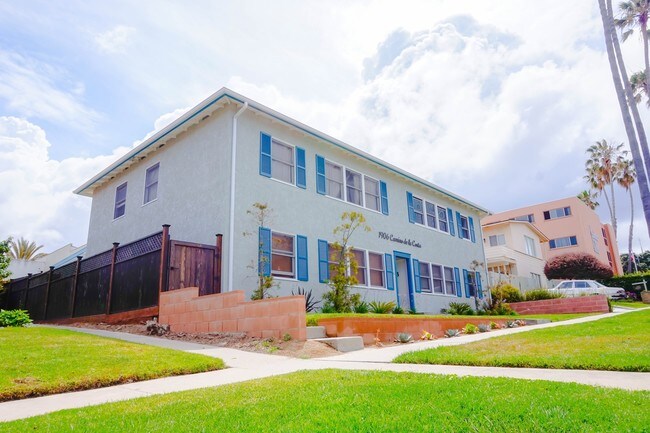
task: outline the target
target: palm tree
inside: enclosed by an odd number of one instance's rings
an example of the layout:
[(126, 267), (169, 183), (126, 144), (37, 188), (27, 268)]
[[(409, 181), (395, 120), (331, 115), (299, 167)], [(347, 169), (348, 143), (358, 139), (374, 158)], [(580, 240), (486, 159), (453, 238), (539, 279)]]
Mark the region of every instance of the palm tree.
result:
[(40, 258), (45, 256), (47, 254), (41, 253), (37, 253), (44, 245), (39, 245), (37, 246), (35, 242), (26, 240), (22, 237), (15, 241), (10, 238), (10, 251), (9, 253), (12, 259), (16, 259), (30, 261), (36, 260)]
[[(604, 139), (586, 149), (589, 156), (586, 162), (586, 173), (585, 178), (590, 184), (590, 186), (604, 195), (610, 214), (613, 230), (616, 237), (617, 234), (617, 226), (616, 211), (614, 191), (614, 184), (617, 183), (620, 175), (621, 164), (627, 151), (623, 150), (623, 143), (615, 146), (610, 144)], [(610, 193), (608, 196), (607, 189), (609, 185)]]
[(632, 89), (629, 83), (614, 23), (611, 0), (598, 0), (599, 4), (607, 53), (612, 77), (624, 125), (628, 138), (633, 161), (637, 172), (637, 177), (647, 228), (650, 234), (650, 189), (648, 184), (647, 171), (644, 161), (650, 161), (650, 156), (645, 131), (641, 122), (636, 103), (633, 103), (634, 97)]
[(623, 42), (638, 28), (642, 37), (644, 50), (645, 72), (645, 81), (650, 83), (650, 59), (648, 33), (647, 27), (650, 9), (650, 2), (647, 0), (630, 0), (619, 3), (620, 18), (615, 19), (615, 25), (621, 29)]
[(599, 206), (599, 203), (596, 201), (598, 194), (590, 190), (582, 190), (577, 196), (581, 201), (591, 209), (594, 210)]
[(633, 74), (630, 78), (630, 83), (632, 87), (634, 95), (634, 99), (637, 104), (641, 102), (645, 95), (646, 100), (646, 104), (649, 109), (650, 107), (650, 93), (647, 86), (646, 75), (644, 71), (640, 71)]
[[(632, 161), (628, 159), (624, 159), (620, 163), (619, 169), (620, 173), (616, 182), (628, 192), (630, 199), (630, 220), (628, 246), (628, 257), (632, 257), (633, 230), (634, 214), (634, 201), (631, 186), (636, 180), (636, 172)], [(628, 260), (627, 267), (627, 273), (632, 273), (632, 260)]]

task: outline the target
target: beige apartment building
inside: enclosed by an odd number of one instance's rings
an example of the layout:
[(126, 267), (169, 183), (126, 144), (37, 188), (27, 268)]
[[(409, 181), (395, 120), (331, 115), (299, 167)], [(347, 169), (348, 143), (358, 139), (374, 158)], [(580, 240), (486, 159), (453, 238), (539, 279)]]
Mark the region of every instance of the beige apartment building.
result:
[(542, 258), (546, 260), (556, 256), (572, 252), (582, 252), (594, 255), (603, 263), (610, 266), (615, 276), (623, 273), (617, 244), (613, 230), (610, 224), (603, 224), (596, 213), (575, 196), (562, 199), (503, 212), (491, 215), (484, 218), (481, 223), (483, 227), (502, 221), (511, 220), (528, 222), (533, 225), (548, 238), (548, 242), (541, 243)]

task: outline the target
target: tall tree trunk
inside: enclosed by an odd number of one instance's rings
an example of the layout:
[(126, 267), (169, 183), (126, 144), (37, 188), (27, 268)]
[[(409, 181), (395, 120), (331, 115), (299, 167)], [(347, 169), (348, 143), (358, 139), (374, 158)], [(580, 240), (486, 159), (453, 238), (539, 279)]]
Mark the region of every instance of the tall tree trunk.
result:
[(633, 234), (634, 212), (634, 203), (631, 185), (627, 188), (630, 196), (630, 224), (629, 229), (628, 250), (628, 254), (627, 273), (632, 273), (632, 260), (633, 250), (632, 246), (633, 242)]
[[(611, 11), (611, 1), (602, 0), (598, 0), (601, 14), (602, 23), (609, 63), (614, 85), (631, 151), (633, 160), (637, 173), (644, 214), (648, 231), (650, 235), (650, 194), (644, 161), (639, 148), (639, 144), (630, 113), (630, 107), (626, 99), (622, 84), (618, 66), (618, 61), (622, 59), (615, 54), (614, 41), (618, 42), (618, 37), (614, 38), (616, 33)], [(609, 4), (609, 12), (606, 4)], [(636, 106), (636, 102), (631, 105)], [(635, 101), (632, 97), (631, 101)]]
[(604, 187), (601, 191), (605, 198), (608, 208), (610, 215), (610, 220), (612, 223), (613, 228), (614, 226), (614, 218), (613, 209), (611, 204), (607, 193), (605, 188)]
[(647, 28), (647, 21), (642, 21), (641, 26), (642, 36), (644, 48), (645, 72), (645, 78), (646, 97), (650, 98), (650, 92), (648, 92), (650, 84), (650, 56), (649, 52)]
[(612, 183), (610, 183), (611, 198), (612, 202), (611, 209), (611, 215), (612, 225), (615, 237), (617, 238), (617, 221), (615, 204), (614, 183), (614, 179), (612, 179)]

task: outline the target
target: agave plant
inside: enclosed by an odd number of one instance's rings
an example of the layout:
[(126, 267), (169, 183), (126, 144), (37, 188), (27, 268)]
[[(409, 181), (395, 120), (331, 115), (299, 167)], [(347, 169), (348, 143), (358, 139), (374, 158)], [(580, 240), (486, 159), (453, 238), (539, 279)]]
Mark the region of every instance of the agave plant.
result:
[(487, 324), (479, 324), (478, 327), (478, 331), (481, 333), (487, 332), (490, 330), (491, 326)]
[(460, 330), (456, 329), (449, 329), (445, 331), (444, 336), (448, 338), (450, 338), (458, 336), (461, 334)]
[(407, 333), (399, 333), (397, 336), (397, 342), (402, 343), (408, 343), (412, 341), (412, 335)]
[(313, 295), (311, 289), (308, 291), (298, 286), (297, 293), (291, 292), (293, 296), (294, 295), (301, 295), (305, 297), (305, 308), (307, 313), (314, 311), (316, 306), (322, 301), (316, 300)]

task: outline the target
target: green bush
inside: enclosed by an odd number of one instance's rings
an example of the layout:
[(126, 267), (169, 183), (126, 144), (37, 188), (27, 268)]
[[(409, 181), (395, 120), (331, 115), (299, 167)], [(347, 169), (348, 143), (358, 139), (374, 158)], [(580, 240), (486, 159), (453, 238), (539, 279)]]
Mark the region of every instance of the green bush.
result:
[(475, 313), (473, 309), (467, 304), (463, 303), (451, 302), (448, 309), (446, 309), (446, 312), (451, 315), (474, 315)]
[(364, 314), (368, 313), (369, 311), (368, 303), (364, 302), (366, 301), (362, 301), (353, 306), (353, 310), (355, 313)]
[(373, 301), (369, 303), (369, 308), (372, 313), (381, 314), (388, 314), (392, 312), (396, 308), (396, 304), (392, 301), (386, 302), (377, 301)]
[(638, 293), (643, 291), (643, 285), (639, 285), (633, 286), (633, 282), (634, 283), (645, 281), (648, 288), (650, 291), (650, 271), (645, 272), (641, 272), (617, 276), (607, 279), (600, 281), (605, 285), (611, 287), (620, 287), (627, 291)]
[(324, 305), (321, 309), (321, 313), (329, 314), (337, 312), (333, 306), (329, 305)]
[(464, 328), (464, 332), (467, 334), (474, 334), (478, 332), (478, 328), (476, 325), (469, 323), (467, 324), (466, 324)]
[(309, 317), (308, 315), (306, 325), (309, 326), (318, 326), (318, 320), (314, 317)]
[(523, 299), (522, 295), (519, 289), (507, 283), (502, 282), (496, 285), (491, 291), (492, 298), (494, 302), (500, 303), (504, 302), (509, 303), (521, 302)]
[(537, 289), (526, 292), (524, 297), (525, 301), (531, 301), (546, 300), (551, 299), (562, 298), (563, 296), (561, 293), (551, 292), (545, 289)]
[(392, 313), (395, 314), (404, 314), (404, 310), (399, 306), (397, 306), (393, 309)]
[(28, 324), (33, 323), (27, 311), (18, 309), (16, 310), (0, 310), (0, 327), (22, 327)]
[(486, 308), (481, 312), (485, 315), (492, 316), (497, 316), (518, 315), (508, 304), (504, 303), (498, 303), (492, 302), (492, 304), (487, 304)]

